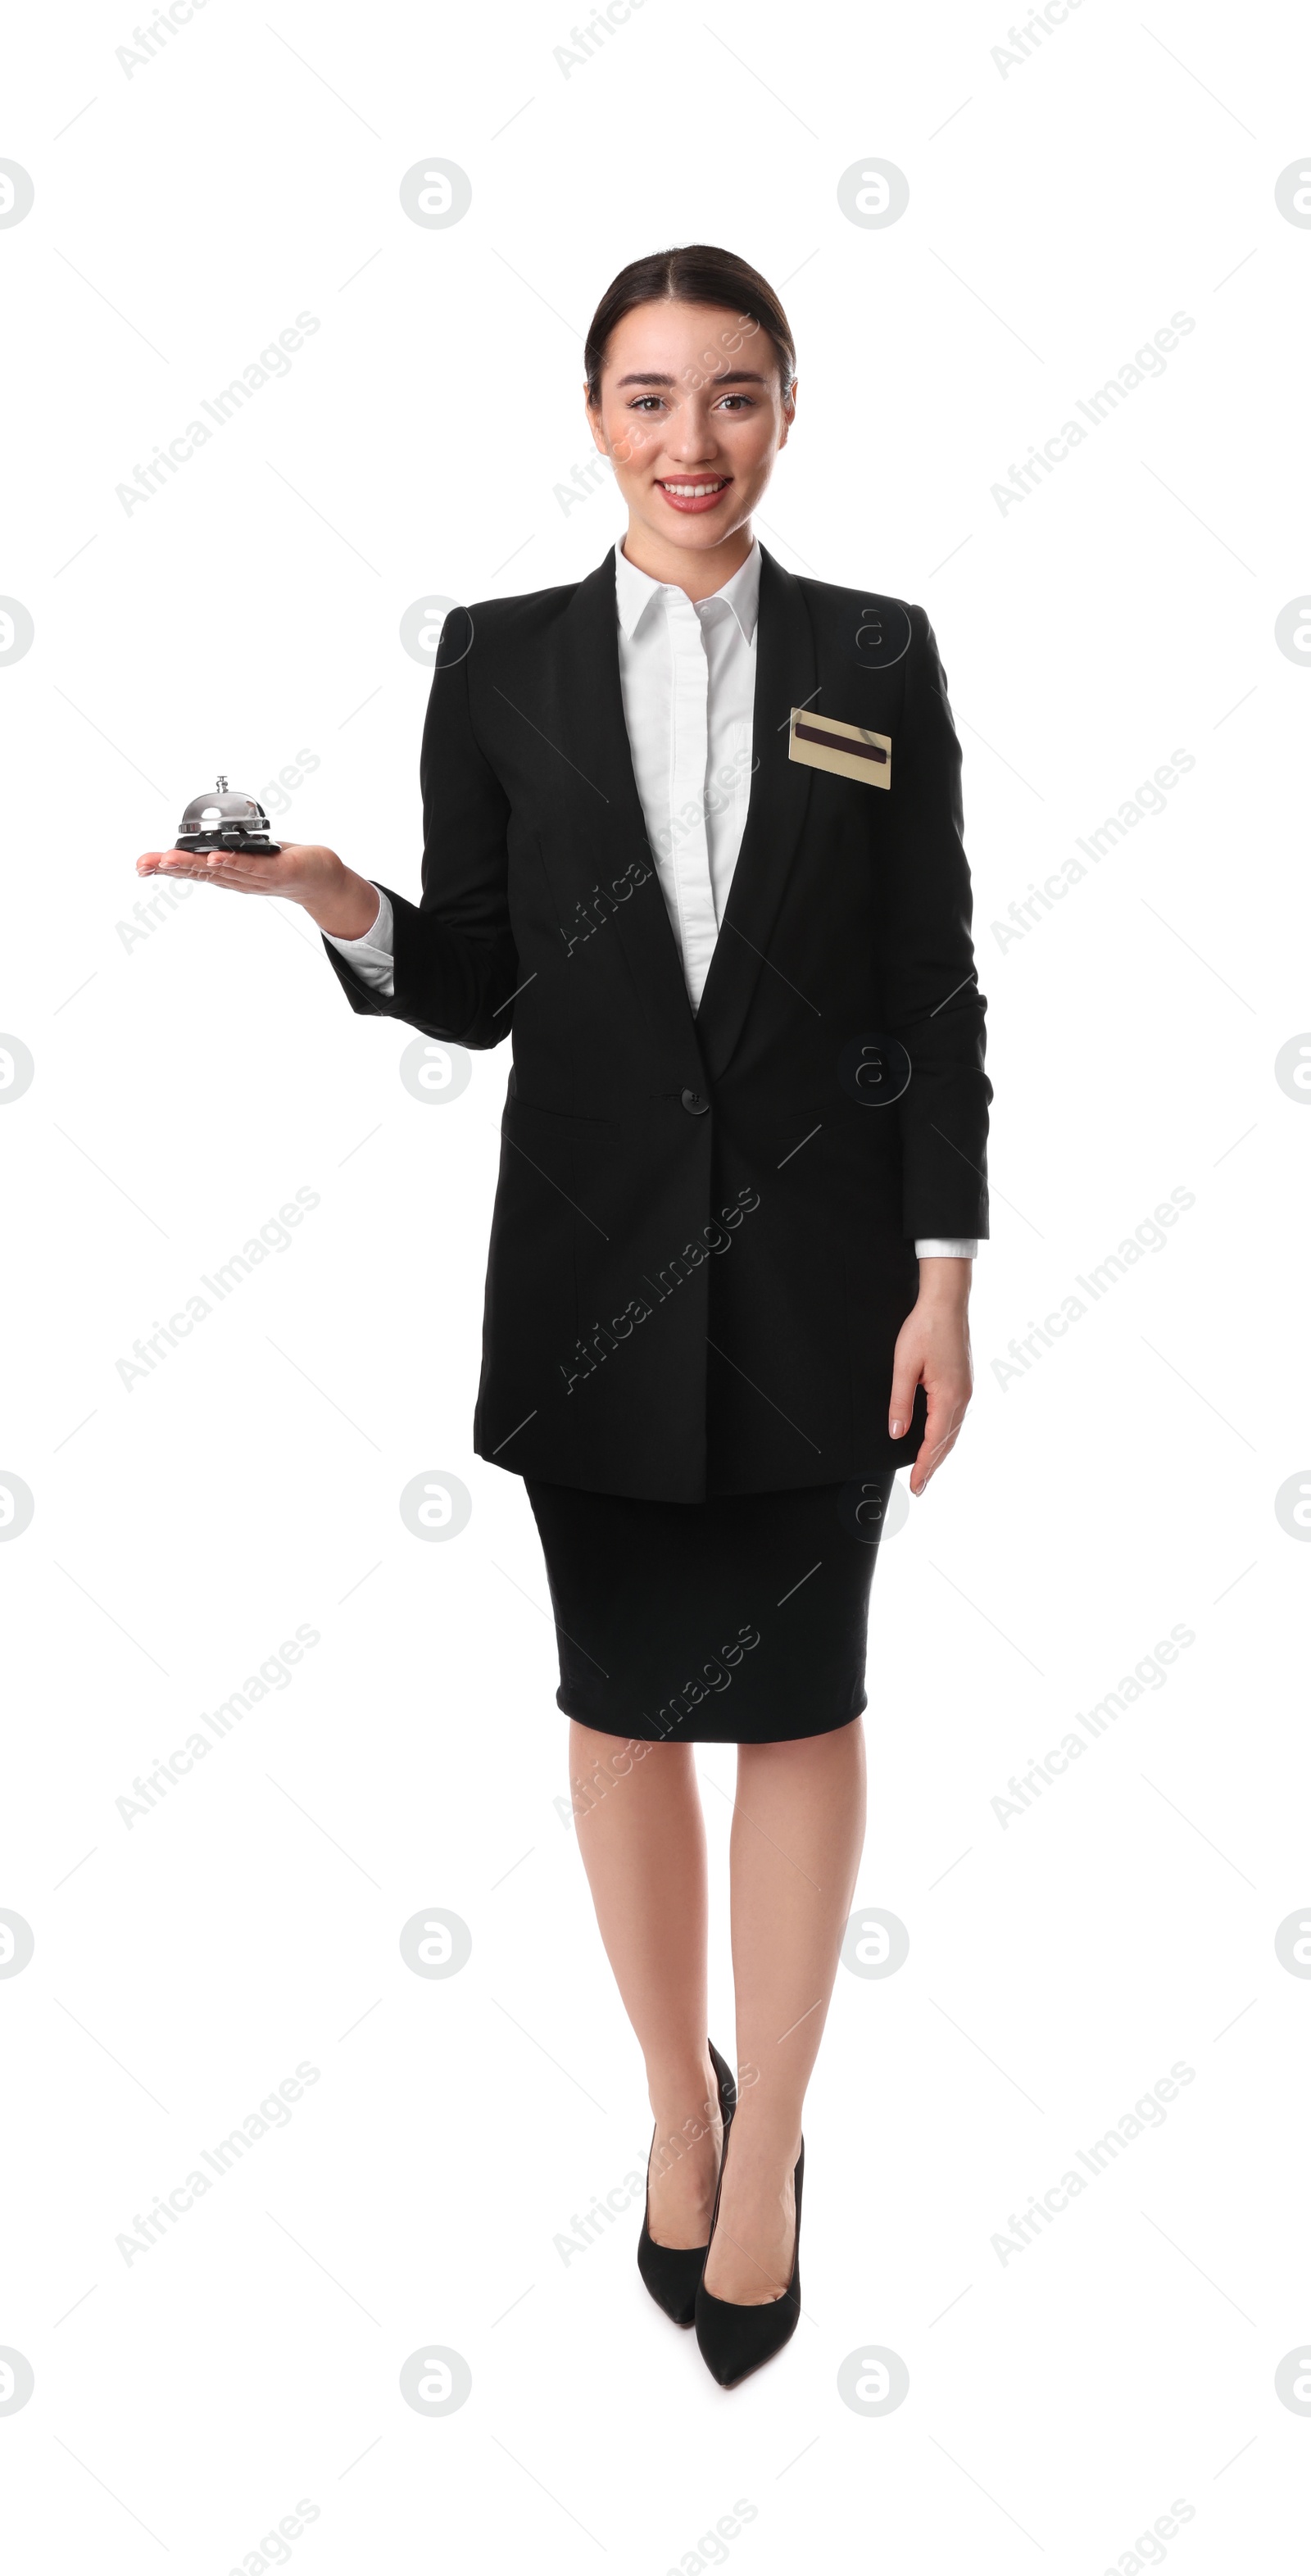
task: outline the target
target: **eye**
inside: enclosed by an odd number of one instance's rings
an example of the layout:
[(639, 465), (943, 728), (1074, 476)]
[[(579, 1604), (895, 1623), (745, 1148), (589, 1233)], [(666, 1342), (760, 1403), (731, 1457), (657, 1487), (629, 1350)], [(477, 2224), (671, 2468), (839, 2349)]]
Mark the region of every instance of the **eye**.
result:
[(725, 406), (732, 405), (739, 405), (745, 408), (754, 408), (754, 402), (752, 398), (742, 394), (731, 394), (722, 398)]
[(648, 405), (657, 406), (662, 397), (654, 395), (648, 395), (634, 399), (629, 408), (638, 411), (644, 411)]

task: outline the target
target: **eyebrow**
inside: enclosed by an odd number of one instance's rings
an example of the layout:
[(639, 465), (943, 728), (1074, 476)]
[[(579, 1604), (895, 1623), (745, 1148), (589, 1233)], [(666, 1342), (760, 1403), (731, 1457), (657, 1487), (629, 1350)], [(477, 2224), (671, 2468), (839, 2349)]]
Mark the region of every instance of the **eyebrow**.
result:
[[(677, 380), (664, 373), (631, 373), (617, 380), (617, 387), (632, 386), (673, 387)], [(762, 384), (769, 381), (756, 371), (735, 370), (717, 374), (705, 380), (721, 385), (740, 383)]]

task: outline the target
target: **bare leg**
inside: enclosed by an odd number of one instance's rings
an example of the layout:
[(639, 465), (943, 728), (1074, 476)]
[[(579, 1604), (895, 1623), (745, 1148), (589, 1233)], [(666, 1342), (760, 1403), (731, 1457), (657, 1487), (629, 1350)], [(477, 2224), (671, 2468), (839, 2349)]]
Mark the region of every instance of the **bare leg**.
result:
[(628, 2016), (642, 2048), (657, 2135), (649, 2176), (651, 2234), (658, 2244), (689, 2249), (707, 2242), (722, 2143), (717, 2087), (707, 2048), (707, 1880), (704, 1826), (691, 1745), (637, 1745), (574, 1722), (570, 1731), (570, 1773), (578, 1816), (578, 1839), (604, 1944)]
[(741, 2304), (763, 2303), (781, 2295), (790, 2277), (794, 2237), (793, 2170), (800, 2148), (803, 2102), (825, 2021), (864, 1838), (866, 1773), (863, 1725), (859, 1718), (836, 1730), (810, 1739), (739, 1747), (738, 1790), (731, 1836), (732, 1945), (737, 2007), (739, 2098), (725, 2165), (720, 2211), (705, 2272), (705, 2286), (714, 2296)]

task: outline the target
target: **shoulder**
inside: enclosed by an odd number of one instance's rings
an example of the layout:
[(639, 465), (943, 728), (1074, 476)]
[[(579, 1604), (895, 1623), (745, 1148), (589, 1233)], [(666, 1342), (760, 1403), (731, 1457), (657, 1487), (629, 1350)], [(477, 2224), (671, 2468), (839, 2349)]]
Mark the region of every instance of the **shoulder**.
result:
[(926, 611), (917, 603), (880, 591), (872, 585), (856, 587), (828, 583), (809, 576), (794, 576), (807, 604), (818, 634), (848, 641), (865, 627), (881, 624), (888, 633), (922, 642), (930, 630)]
[(582, 580), (507, 596), (475, 600), (450, 607), (445, 614), (437, 655), (438, 667), (477, 663), (481, 670), (517, 674), (525, 661), (539, 665), (550, 654), (563, 626), (598, 575), (593, 573)]
[(808, 576), (795, 576), (796, 584), (810, 616), (821, 663), (831, 657), (844, 667), (853, 663), (869, 673), (899, 673), (906, 702), (917, 701), (926, 690), (946, 693), (938, 643), (928, 612), (921, 604), (867, 586), (859, 588), (827, 583)]
[(508, 639), (541, 635), (566, 615), (581, 585), (575, 582), (529, 592), (469, 602), (463, 606), (461, 613), (472, 620), (476, 631), (488, 638), (503, 637)]
[(879, 591), (872, 583), (855, 586), (834, 584), (806, 575), (795, 575), (798, 585), (805, 595), (814, 613), (824, 616), (844, 616), (867, 601), (873, 601), (884, 607), (896, 608), (909, 615), (913, 603)]

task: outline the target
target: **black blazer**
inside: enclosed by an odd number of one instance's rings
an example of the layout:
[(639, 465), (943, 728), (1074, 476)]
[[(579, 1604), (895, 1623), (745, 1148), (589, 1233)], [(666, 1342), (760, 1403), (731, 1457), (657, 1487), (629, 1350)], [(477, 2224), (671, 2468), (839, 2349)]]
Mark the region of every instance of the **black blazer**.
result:
[[(751, 794), (740, 854), (699, 1010), (692, 1012), (636, 789), (620, 691), (613, 552), (583, 581), (448, 613), (427, 711), (421, 761), (425, 841), (419, 905), (388, 887), (395, 918), (395, 996), (382, 998), (324, 941), (351, 1005), (474, 1050), (514, 1037), (490, 1247), (474, 1449), (505, 1468), (565, 1485), (673, 1501), (832, 1483), (914, 1458), (923, 1428), (921, 1389), (908, 1436), (893, 1444), (886, 1431), (893, 1343), (919, 1287), (915, 1237), (986, 1236), (984, 1006), (973, 969), (969, 875), (961, 838), (960, 754), (932, 629), (923, 608), (791, 575), (762, 548)], [(791, 709), (891, 738), (886, 789), (790, 759)]]

